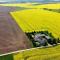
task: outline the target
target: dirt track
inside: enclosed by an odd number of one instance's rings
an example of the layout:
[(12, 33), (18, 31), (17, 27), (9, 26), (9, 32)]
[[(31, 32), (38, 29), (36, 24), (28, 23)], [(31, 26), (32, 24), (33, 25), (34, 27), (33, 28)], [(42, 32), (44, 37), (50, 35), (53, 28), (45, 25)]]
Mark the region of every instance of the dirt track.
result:
[(15, 10), (17, 8), (15, 7), (4, 7), (0, 6), (0, 53), (5, 53), (15, 51), (22, 49), (30, 48), (31, 46), (29, 41), (27, 37), (26, 36), (19, 27), (16, 23), (12, 17), (9, 13), (10, 12)]

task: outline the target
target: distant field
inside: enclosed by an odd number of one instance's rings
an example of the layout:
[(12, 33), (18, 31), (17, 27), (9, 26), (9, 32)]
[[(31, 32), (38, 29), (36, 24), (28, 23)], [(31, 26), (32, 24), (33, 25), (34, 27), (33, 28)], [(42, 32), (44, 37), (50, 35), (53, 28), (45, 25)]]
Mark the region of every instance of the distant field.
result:
[(18, 3), (16, 4), (0, 4), (0, 6), (12, 6), (23, 7), (28, 7), (28, 9), (30, 5), (31, 6), (33, 5), (30, 3)]
[(35, 3), (19, 3), (15, 4), (0, 4), (0, 6), (15, 6), (19, 7), (32, 8), (48, 8), (55, 9), (59, 9), (60, 7), (60, 3), (51, 4), (47, 4)]

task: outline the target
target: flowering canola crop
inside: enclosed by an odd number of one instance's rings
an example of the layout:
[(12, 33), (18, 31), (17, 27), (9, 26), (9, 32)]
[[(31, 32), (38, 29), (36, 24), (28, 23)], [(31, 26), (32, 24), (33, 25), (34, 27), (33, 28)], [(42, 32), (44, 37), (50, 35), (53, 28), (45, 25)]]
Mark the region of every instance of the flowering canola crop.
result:
[(31, 32), (35, 31), (48, 30), (50, 32), (52, 32), (55, 37), (59, 37), (60, 33), (60, 28), (59, 30), (60, 26), (59, 23), (60, 25), (60, 16), (59, 18), (60, 14), (60, 13), (53, 12), (41, 9), (30, 9), (28, 10), (19, 11), (15, 12), (11, 13), (11, 14), (14, 18), (15, 20), (22, 29), (24, 32)]

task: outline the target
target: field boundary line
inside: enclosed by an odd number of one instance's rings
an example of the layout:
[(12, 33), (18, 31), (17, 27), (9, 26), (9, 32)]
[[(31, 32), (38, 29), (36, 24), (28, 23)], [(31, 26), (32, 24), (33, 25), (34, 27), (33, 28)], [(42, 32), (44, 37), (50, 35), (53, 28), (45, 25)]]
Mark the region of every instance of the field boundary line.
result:
[[(4, 54), (1, 54), (0, 56), (5, 56), (6, 55), (13, 54), (26, 51), (33, 50), (38, 48), (42, 49), (45, 48), (49, 48), (54, 46), (51, 45), (44, 47), (45, 46), (33, 48), (22, 50), (20, 50), (8, 53)], [(59, 46), (60, 44), (60, 43), (58, 44)]]

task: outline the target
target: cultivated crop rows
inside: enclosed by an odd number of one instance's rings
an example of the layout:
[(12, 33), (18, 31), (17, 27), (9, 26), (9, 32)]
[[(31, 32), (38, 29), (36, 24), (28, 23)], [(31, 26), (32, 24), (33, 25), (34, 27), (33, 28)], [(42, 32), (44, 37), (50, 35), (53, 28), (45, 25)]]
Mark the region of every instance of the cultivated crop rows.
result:
[(52, 33), (54, 33), (52, 34), (56, 37), (59, 37), (60, 35), (60, 31), (59, 27), (60, 29), (59, 23), (60, 25), (60, 16), (59, 18), (60, 14), (60, 13), (59, 13), (48, 11), (41, 9), (28, 9), (30, 10), (25, 10), (11, 13), (12, 15), (15, 19), (18, 24), (22, 29), (24, 32), (31, 32), (36, 31), (47, 30)]

